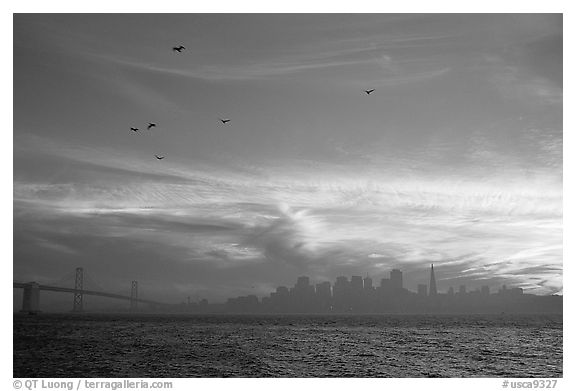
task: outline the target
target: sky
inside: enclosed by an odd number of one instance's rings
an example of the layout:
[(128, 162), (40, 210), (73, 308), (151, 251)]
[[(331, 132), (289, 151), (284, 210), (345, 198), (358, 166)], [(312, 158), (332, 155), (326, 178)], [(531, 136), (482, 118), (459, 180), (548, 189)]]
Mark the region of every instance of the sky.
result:
[[(111, 292), (129, 292), (131, 280), (139, 280), (140, 297), (174, 302), (205, 297), (212, 303), (245, 294), (267, 295), (279, 285), (293, 286), (298, 276), (308, 275), (313, 283), (335, 280), (337, 276), (368, 275), (378, 283), (393, 268), (402, 269), (408, 290), (426, 282), (433, 262), (439, 291), (465, 284), (471, 290), (487, 284), (495, 292), (503, 283), (536, 294), (562, 294), (562, 15), (556, 14), (18, 14), (14, 16), (14, 83), (13, 178), (14, 280), (69, 283), (75, 267), (83, 267), (96, 286)], [(186, 47), (180, 54), (171, 49), (180, 44)], [(149, 121), (158, 125), (147, 131)]]

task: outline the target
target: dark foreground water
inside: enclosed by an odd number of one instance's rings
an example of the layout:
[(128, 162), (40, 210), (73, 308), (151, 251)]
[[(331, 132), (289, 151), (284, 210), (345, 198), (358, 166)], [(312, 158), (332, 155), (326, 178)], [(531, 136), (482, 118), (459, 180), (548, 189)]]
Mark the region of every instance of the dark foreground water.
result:
[(562, 316), (548, 315), (376, 315), (372, 316), (300, 315), (88, 315), (44, 315), (34, 316), (14, 315), (14, 377), (558, 377), (562, 377)]

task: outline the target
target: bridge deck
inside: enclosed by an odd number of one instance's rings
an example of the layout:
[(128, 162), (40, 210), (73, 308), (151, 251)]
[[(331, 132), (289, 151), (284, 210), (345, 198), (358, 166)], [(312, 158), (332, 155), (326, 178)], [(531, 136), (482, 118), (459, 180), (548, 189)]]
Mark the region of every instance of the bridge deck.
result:
[[(71, 293), (80, 293), (86, 295), (106, 297), (123, 300), (132, 300), (130, 296), (104, 292), (89, 290), (77, 290), (73, 288), (68, 288), (45, 285), (39, 284), (39, 289), (46, 291), (62, 292)], [(136, 302), (154, 305), (166, 305), (166, 304), (150, 300), (142, 299), (138, 298), (133, 300), (137, 301)], [(31, 284), (29, 283), (13, 282), (13, 288), (25, 288)]]

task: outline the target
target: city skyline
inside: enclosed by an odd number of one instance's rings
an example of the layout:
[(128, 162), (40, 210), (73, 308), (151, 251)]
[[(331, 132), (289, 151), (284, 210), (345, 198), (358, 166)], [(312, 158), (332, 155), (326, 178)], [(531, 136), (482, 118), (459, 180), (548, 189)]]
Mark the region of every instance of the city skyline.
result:
[[(353, 289), (366, 290), (370, 290), (385, 289), (394, 292), (404, 291), (408, 293), (416, 293), (421, 296), (434, 297), (438, 295), (447, 295), (473, 293), (478, 293), (488, 294), (493, 293), (493, 286), (487, 285), (472, 287), (472, 290), (468, 290), (468, 286), (464, 284), (457, 286), (450, 285), (443, 291), (438, 291), (435, 285), (431, 282), (436, 280), (432, 263), (431, 268), (429, 272), (430, 284), (418, 283), (415, 290), (408, 287), (404, 282), (404, 273), (398, 269), (393, 269), (389, 271), (389, 278), (383, 277), (376, 281), (371, 277), (368, 274), (364, 277), (358, 275), (346, 276), (337, 276), (333, 283), (330, 281), (311, 281), (308, 276), (299, 276), (294, 287), (282, 286), (276, 287), (276, 293), (281, 290), (287, 293), (291, 292), (300, 288), (307, 289), (309, 287), (314, 288), (314, 293), (324, 290), (330, 295), (334, 296), (334, 287), (340, 284), (346, 285), (349, 289)], [(499, 287), (498, 292), (505, 290), (510, 289), (523, 293), (523, 289), (519, 287), (507, 287), (505, 284)], [(458, 287), (458, 292), (453, 289)], [(424, 292), (420, 289), (425, 288)]]
[(517, 286), (532, 294), (562, 294), (562, 14), (461, 14), (253, 15), (135, 14), (113, 15), (15, 14), (14, 19), (14, 66), (13, 279), (24, 281), (52, 281), (80, 266), (94, 274), (110, 292), (123, 289), (126, 281), (138, 280), (143, 290), (162, 301), (175, 302), (196, 294), (214, 303), (239, 294), (264, 294), (303, 275), (317, 281), (367, 273), (377, 279), (391, 269), (402, 269), (411, 287), (431, 283), (425, 266), (434, 262), (438, 292), (450, 286)]
[(362, 314), (385, 313), (408, 313), (415, 314), (438, 313), (496, 313), (500, 314), (511, 313), (563, 313), (563, 297), (556, 295), (539, 296), (535, 295), (525, 295), (522, 288), (502, 286), (496, 292), (492, 292), (489, 286), (484, 285), (474, 290), (468, 290), (466, 285), (460, 285), (457, 291), (451, 286), (444, 292), (439, 292), (436, 287), (434, 267), (432, 263), (430, 270), (430, 285), (418, 284), (417, 293), (409, 289), (403, 284), (403, 274), (401, 270), (392, 269), (388, 278), (382, 278), (376, 287), (371, 277), (351, 276), (339, 276), (333, 284), (328, 281), (312, 284), (307, 276), (300, 276), (293, 287), (280, 286), (268, 295), (260, 298), (255, 295), (240, 296), (228, 299), (224, 305), (216, 303), (211, 305), (205, 298), (192, 304), (189, 300), (181, 305), (180, 309), (185, 312), (280, 313), (348, 313)]

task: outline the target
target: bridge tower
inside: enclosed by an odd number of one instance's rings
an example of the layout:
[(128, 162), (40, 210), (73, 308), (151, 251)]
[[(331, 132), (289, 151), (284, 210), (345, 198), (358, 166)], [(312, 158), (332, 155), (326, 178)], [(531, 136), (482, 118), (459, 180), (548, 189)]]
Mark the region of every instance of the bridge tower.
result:
[(131, 286), (130, 306), (130, 310), (131, 312), (135, 312), (137, 308), (138, 290), (138, 281), (132, 281)]
[(39, 312), (39, 303), (40, 293), (39, 284), (35, 282), (31, 282), (24, 287), (22, 311), (20, 312), (31, 314), (35, 314)]
[(83, 269), (82, 267), (76, 268), (75, 283), (75, 287), (73, 307), (73, 312), (83, 312)]

